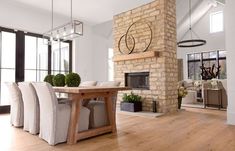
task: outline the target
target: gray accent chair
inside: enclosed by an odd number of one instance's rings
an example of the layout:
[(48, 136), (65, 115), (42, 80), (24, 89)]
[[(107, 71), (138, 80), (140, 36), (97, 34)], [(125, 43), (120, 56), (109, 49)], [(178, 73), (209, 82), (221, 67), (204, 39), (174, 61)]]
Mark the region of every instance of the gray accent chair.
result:
[[(90, 110), (91, 111), (90, 118), (90, 128), (96, 128), (101, 127), (107, 125), (108, 125), (108, 120), (106, 108), (105, 102), (104, 102), (103, 98), (96, 98), (99, 100), (93, 100), (89, 102), (87, 106)], [(101, 82), (96, 86), (105, 86), (103, 87), (119, 86), (120, 84), (120, 82), (114, 81), (109, 81), (107, 82)], [(114, 111), (116, 108), (116, 98), (117, 97), (113, 98), (113, 105)]]
[(40, 114), (39, 109), (39, 104), (37, 95), (35, 90), (33, 86), (30, 82), (19, 82), (18, 85), (21, 91), (23, 100), (24, 108), (24, 130), (27, 131), (32, 134), (38, 134), (39, 132), (39, 118)]
[[(216, 91), (213, 93), (209, 94), (208, 95), (207, 90), (212, 88), (211, 81), (207, 81), (202, 84), (202, 96), (205, 106), (212, 106), (212, 108), (215, 104), (216, 106), (219, 105), (217, 101), (218, 99), (216, 94), (215, 96)], [(227, 108), (227, 84), (226, 80), (221, 80), (220, 82), (219, 80), (217, 86), (220, 90), (221, 88), (222, 94), (222, 106), (223, 108)]]
[(20, 90), (17, 85), (17, 84), (13, 82), (8, 82), (10, 83), (5, 83), (8, 89), (9, 93), (10, 105), (11, 103), (10, 112), (10, 118), (11, 116), (10, 122), (13, 126), (18, 127), (22, 127), (24, 122), (24, 108), (23, 104), (22, 97)]
[[(40, 109), (40, 130), (39, 137), (45, 140), (51, 145), (53, 145), (67, 141), (67, 137), (70, 119), (71, 109), (71, 105), (68, 103), (58, 104), (58, 100), (52, 87), (49, 83), (43, 82), (39, 82), (41, 83), (32, 83), (36, 90), (39, 99)], [(80, 119), (78, 122), (79, 128), (80, 129), (76, 131), (83, 131), (88, 130), (89, 124), (89, 115), (90, 113), (89, 109), (85, 108), (86, 107), (81, 107), (80, 115)]]

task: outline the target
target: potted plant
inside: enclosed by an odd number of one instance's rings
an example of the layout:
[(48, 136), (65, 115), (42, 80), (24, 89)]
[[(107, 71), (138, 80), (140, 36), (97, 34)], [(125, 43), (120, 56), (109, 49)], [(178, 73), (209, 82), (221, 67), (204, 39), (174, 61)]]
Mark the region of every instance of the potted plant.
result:
[(53, 81), (54, 75), (51, 75), (49, 74), (44, 78), (44, 82), (48, 82), (49, 83), (53, 86), (54, 86), (53, 83)]
[(65, 86), (65, 76), (62, 74), (58, 74), (54, 76), (53, 79), (53, 85), (56, 86), (61, 87)]
[(79, 75), (80, 74), (74, 73), (70, 73), (66, 75), (65, 78), (65, 84), (69, 87), (78, 87), (81, 81), (81, 79)]
[(182, 98), (184, 98), (188, 93), (186, 88), (182, 86), (181, 85), (178, 89), (178, 109), (181, 109)]
[(126, 111), (135, 112), (142, 111), (142, 107), (141, 96), (137, 95), (135, 95), (132, 91), (130, 95), (129, 93), (129, 95), (125, 93), (122, 98), (123, 100), (120, 105), (122, 111)]

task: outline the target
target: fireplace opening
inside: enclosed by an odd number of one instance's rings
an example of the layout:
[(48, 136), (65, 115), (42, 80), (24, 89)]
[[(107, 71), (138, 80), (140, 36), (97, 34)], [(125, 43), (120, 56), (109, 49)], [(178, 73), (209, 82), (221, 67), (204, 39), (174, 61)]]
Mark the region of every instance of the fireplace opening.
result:
[(125, 73), (125, 86), (130, 87), (133, 89), (142, 90), (149, 90), (149, 72), (137, 72), (133, 73)]

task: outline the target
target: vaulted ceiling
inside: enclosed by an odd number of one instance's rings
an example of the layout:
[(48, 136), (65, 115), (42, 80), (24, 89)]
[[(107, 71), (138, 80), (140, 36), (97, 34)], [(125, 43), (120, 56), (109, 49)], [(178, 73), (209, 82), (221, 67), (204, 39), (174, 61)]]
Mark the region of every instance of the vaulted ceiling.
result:
[[(155, 0), (73, 0), (73, 14), (74, 18), (91, 23), (93, 25), (105, 22), (106, 21), (112, 20), (113, 16), (117, 14), (134, 8), (153, 1)], [(178, 36), (182, 37), (182, 34), (188, 30), (189, 19), (188, 21), (189, 15), (188, 17), (189, 9), (189, 0), (176, 0), (177, 25)], [(192, 25), (198, 22), (216, 2), (223, 3), (226, 1), (224, 0), (192, 0)], [(24, 6), (24, 8), (35, 9), (45, 12), (51, 12), (51, 0), (0, 0), (0, 4), (1, 6), (1, 1), (13, 4), (19, 6)], [(70, 17), (70, 0), (54, 0), (54, 11), (55, 13), (66, 17)]]
[[(113, 15), (123, 12), (150, 2), (155, 0), (73, 0), (73, 10), (74, 18), (75, 18), (95, 24), (101, 23), (112, 19)], [(51, 0), (7, 0), (15, 3), (22, 4), (31, 8), (35, 8), (40, 9), (44, 11), (51, 11)], [(70, 17), (70, 0), (54, 0), (54, 12), (61, 15)]]
[[(225, 0), (191, 0), (191, 12), (192, 10), (191, 19), (191, 23), (193, 27), (194, 25), (213, 7), (219, 5), (223, 5), (225, 4)], [(189, 19), (189, 0), (176, 0), (176, 6), (177, 24), (177, 33), (178, 39), (181, 39), (187, 31), (189, 28), (189, 24), (190, 20)]]

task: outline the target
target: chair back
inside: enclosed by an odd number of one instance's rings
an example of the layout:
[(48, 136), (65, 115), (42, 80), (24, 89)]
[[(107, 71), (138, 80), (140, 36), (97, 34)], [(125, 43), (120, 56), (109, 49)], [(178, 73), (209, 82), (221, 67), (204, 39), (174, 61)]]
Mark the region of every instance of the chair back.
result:
[(31, 109), (32, 111), (31, 113), (36, 111), (32, 110), (33, 109), (37, 106), (39, 106), (38, 98), (36, 92), (35, 88), (33, 86), (30, 82), (19, 82), (18, 84), (20, 91), (21, 91), (24, 105), (24, 107), (27, 107), (27, 109)]
[(18, 85), (20, 90), (21, 90), (24, 106), (24, 129), (29, 131), (34, 134), (38, 133), (39, 127), (39, 105), (38, 98), (36, 92), (36, 91), (33, 86), (30, 82), (19, 82)]
[(99, 81), (98, 86), (105, 86), (109, 87), (110, 85), (110, 87), (115, 86), (120, 86), (120, 83), (122, 82), (116, 81), (107, 81), (105, 82), (100, 82)]
[(21, 92), (16, 83), (14, 82), (9, 82), (5, 83), (8, 89), (10, 102), (12, 105), (13, 102), (17, 102), (22, 101), (22, 97)]
[(56, 109), (58, 105), (58, 101), (54, 91), (52, 87), (49, 83), (45, 82), (34, 82), (32, 83), (37, 93), (38, 99), (39, 99), (40, 109), (41, 109), (45, 112), (50, 113), (54, 111), (56, 111)]
[[(45, 82), (34, 82), (32, 83), (37, 93), (38, 99), (39, 99), (40, 113), (40, 132), (41, 134), (41, 130), (49, 129), (50, 130), (55, 130), (56, 118), (58, 105), (58, 101), (56, 97), (55, 93), (52, 87), (49, 83)], [(53, 131), (52, 133), (54, 134)], [(48, 127), (49, 126), (51, 127)]]
[(10, 100), (11, 108), (10, 106), (11, 110), (10, 108), (11, 116), (11, 124), (18, 127), (21, 126), (23, 126), (23, 121), (24, 117), (23, 113), (24, 109), (22, 98), (21, 92), (16, 83), (14, 82), (7, 82), (9, 83), (5, 83), (8, 89), (9, 93), (8, 92), (9, 97), (8, 97)]
[(97, 81), (86, 81), (82, 82), (79, 86), (86, 87), (92, 86), (96, 86), (97, 85)]

